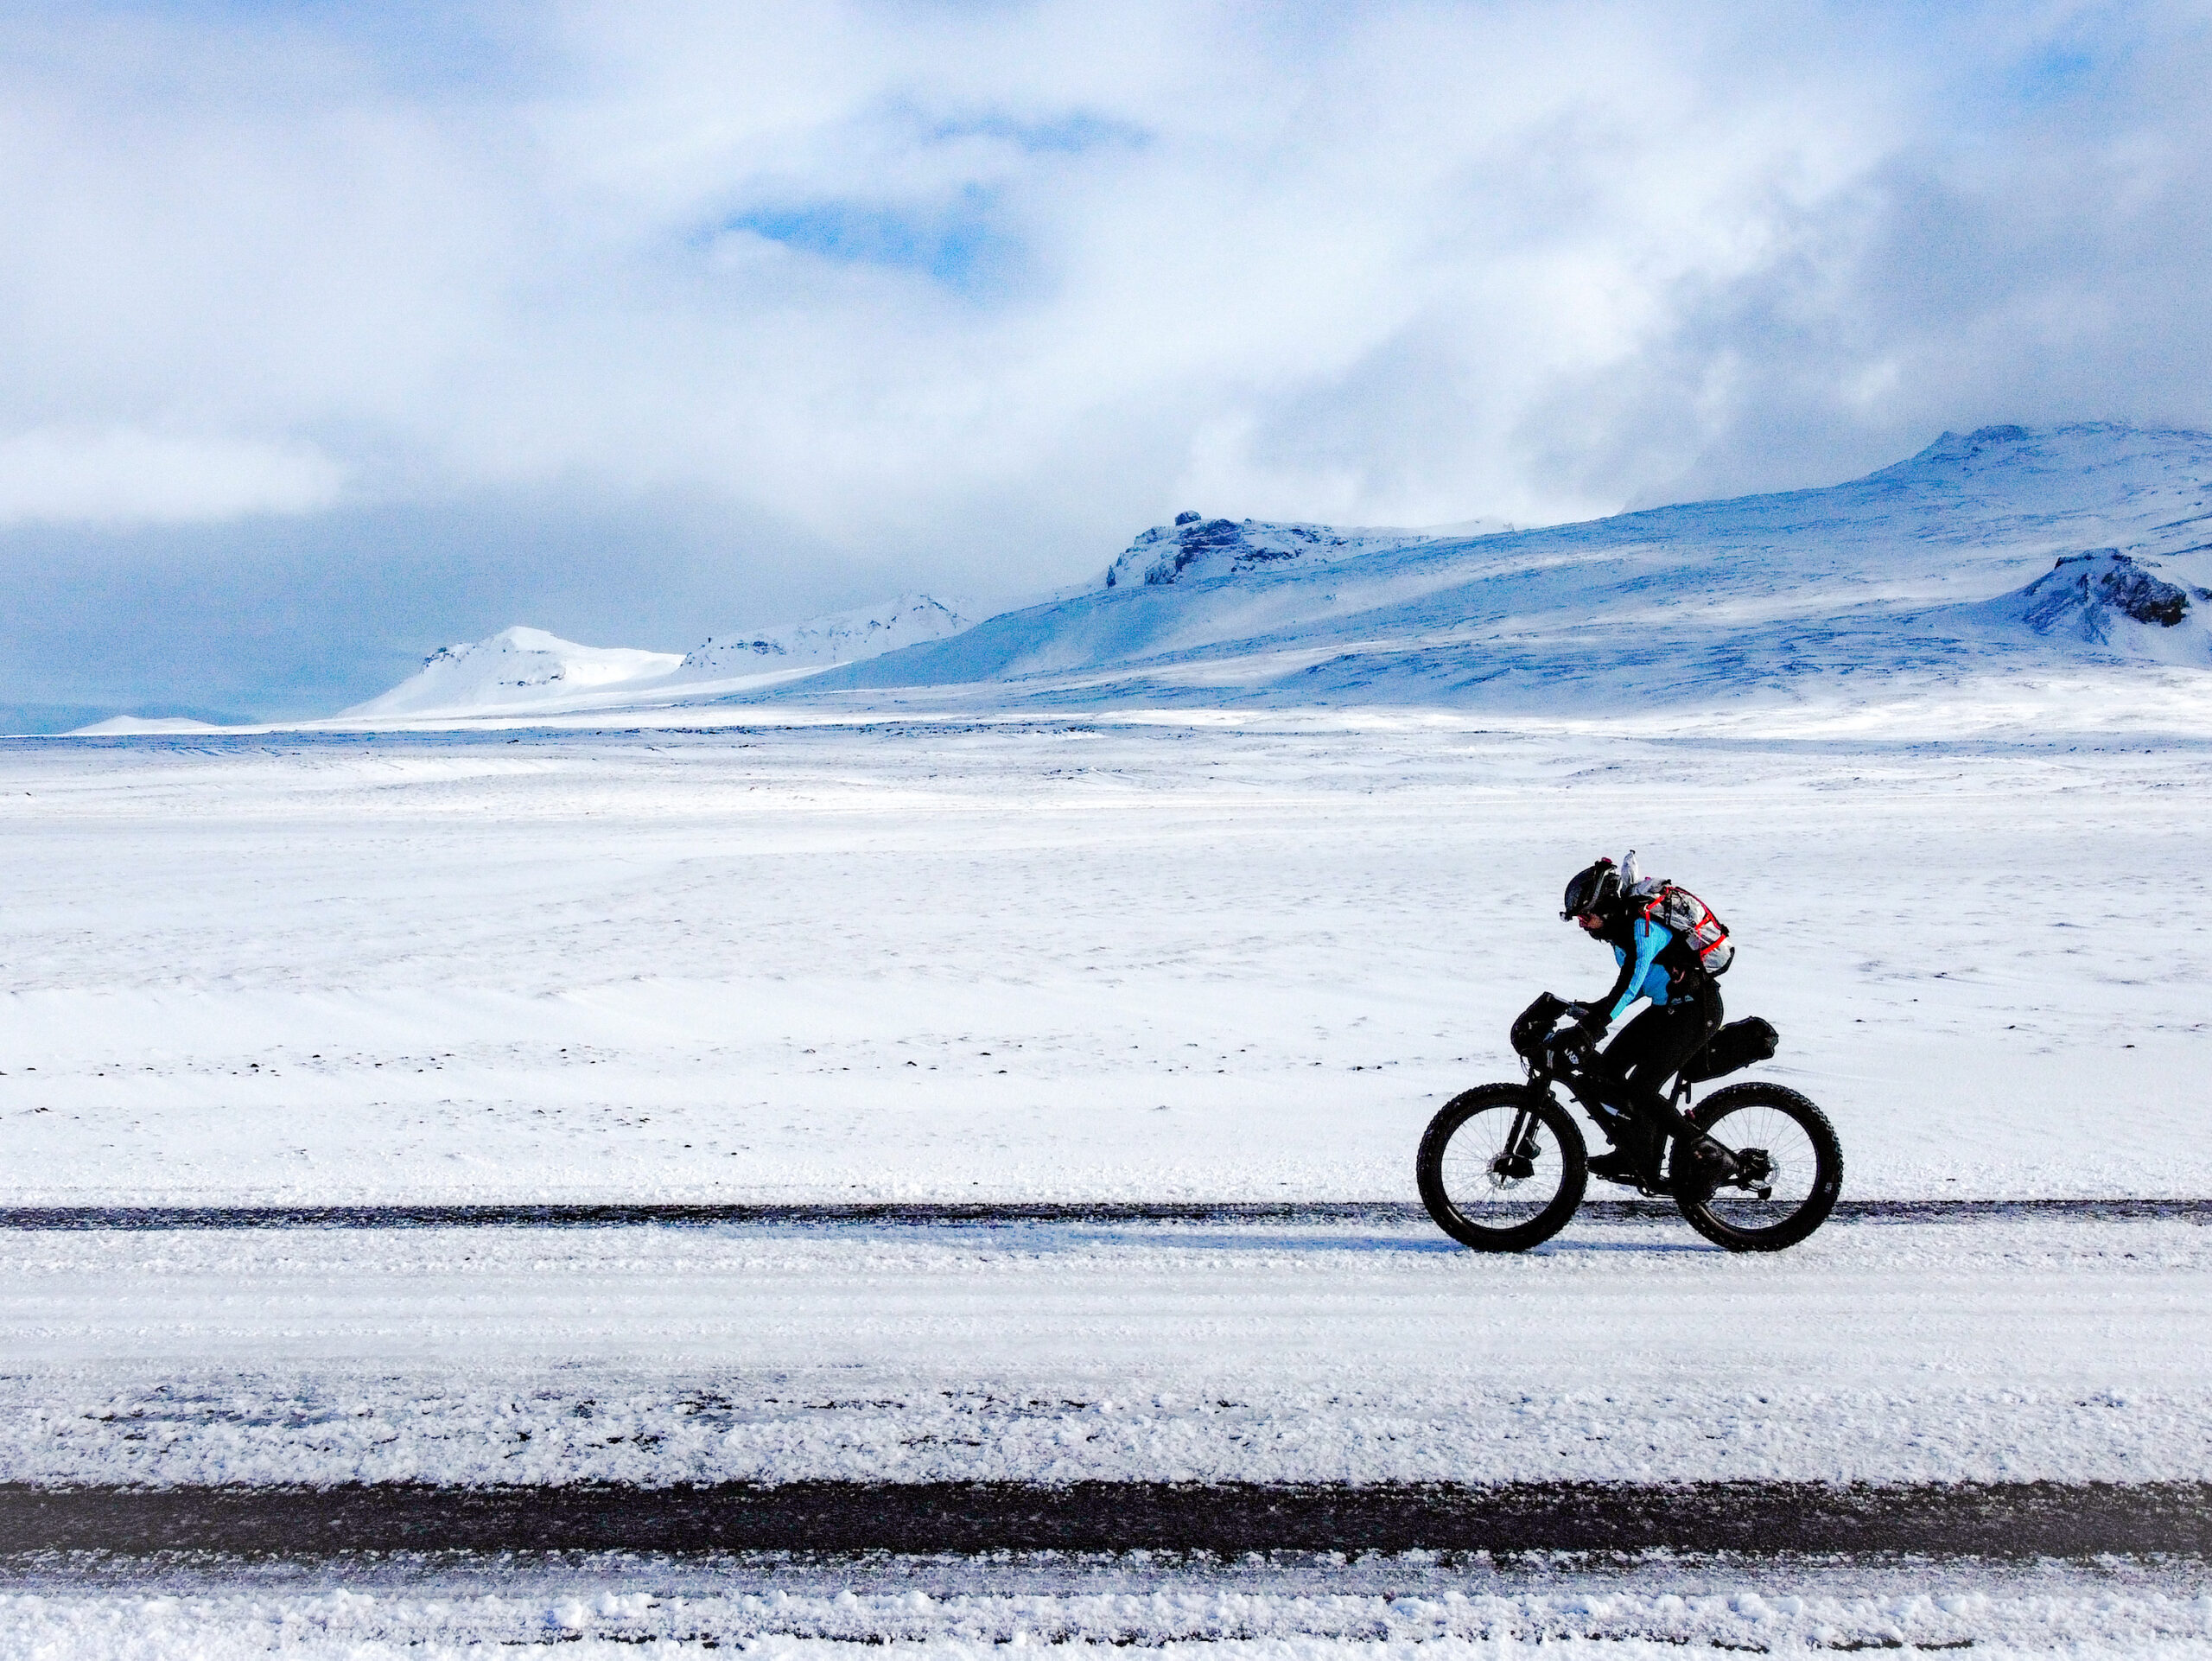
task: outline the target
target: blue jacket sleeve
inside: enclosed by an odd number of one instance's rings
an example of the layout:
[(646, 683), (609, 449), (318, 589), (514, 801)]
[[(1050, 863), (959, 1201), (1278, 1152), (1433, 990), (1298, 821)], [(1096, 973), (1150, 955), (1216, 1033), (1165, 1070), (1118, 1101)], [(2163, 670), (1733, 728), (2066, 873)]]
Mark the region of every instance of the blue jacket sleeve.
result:
[(1631, 929), (1636, 948), (1635, 963), (1628, 976), (1626, 984), (1606, 1017), (1608, 1024), (1618, 1020), (1628, 1006), (1640, 996), (1654, 960), (1670, 937), (1668, 931), (1639, 917)]

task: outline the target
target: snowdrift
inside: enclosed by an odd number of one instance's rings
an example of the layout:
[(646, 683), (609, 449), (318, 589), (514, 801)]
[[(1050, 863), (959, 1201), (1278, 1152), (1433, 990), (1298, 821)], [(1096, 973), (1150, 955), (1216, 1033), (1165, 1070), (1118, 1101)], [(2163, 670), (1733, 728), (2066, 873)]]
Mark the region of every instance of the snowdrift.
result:
[[(2133, 576), (2180, 589), (2212, 576), (2212, 434), (2090, 423), (2044, 430), (2006, 426), (1945, 436), (1910, 459), (1834, 487), (1666, 507), (1581, 524), (1473, 536), (1365, 532), (1193, 519), (1140, 536), (1096, 593), (993, 618), (961, 635), (815, 677), (804, 693), (965, 688), (998, 702), (1388, 703), (1606, 707), (1713, 699), (1847, 678), (1939, 675), (2146, 659), (2212, 667), (2212, 652), (2197, 626), (2169, 625), (2131, 595)], [(2086, 595), (2031, 582), (2059, 561), (2100, 558)]]

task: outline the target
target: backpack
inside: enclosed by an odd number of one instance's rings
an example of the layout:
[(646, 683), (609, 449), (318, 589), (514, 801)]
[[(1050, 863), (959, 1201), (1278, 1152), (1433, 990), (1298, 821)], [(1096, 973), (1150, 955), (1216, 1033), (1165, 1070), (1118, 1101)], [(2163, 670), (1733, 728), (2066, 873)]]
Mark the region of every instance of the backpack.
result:
[(1637, 884), (1632, 898), (1642, 906), (1641, 914), (1647, 920), (1674, 932), (1690, 951), (1707, 974), (1718, 977), (1732, 965), (1735, 951), (1727, 926), (1694, 894), (1671, 881), (1663, 879)]

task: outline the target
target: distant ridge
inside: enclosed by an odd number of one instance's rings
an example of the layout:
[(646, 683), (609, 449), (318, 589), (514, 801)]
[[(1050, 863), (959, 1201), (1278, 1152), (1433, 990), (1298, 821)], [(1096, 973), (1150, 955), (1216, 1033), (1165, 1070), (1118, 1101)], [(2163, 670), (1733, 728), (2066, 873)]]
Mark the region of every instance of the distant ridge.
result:
[(1745, 698), (1865, 697), (1897, 677), (1955, 684), (1978, 676), (2146, 665), (2212, 671), (2212, 434), (2088, 422), (1947, 432), (1909, 458), (1838, 486), (1654, 508), (1578, 524), (1518, 530), (1490, 521), (1410, 531), (1274, 523), (1189, 514), (1139, 534), (1090, 589), (970, 624), (953, 608), (919, 593), (772, 630), (716, 635), (683, 655), (583, 646), (528, 628), (432, 654), (419, 674), (339, 719), (444, 719), (789, 702), (862, 710), (889, 703), (957, 709), (1395, 705), (1599, 714), (1713, 705)]
[(970, 625), (957, 611), (925, 594), (907, 594), (876, 606), (834, 614), (770, 631), (708, 640), (683, 658), (678, 671), (690, 678), (714, 679), (793, 667), (832, 665), (867, 659), (907, 646), (957, 633)]
[(2212, 434), (2092, 422), (2051, 428), (1993, 426), (1943, 436), (1907, 460), (1839, 486), (1664, 507), (1574, 525), (1472, 536), (1350, 531), (1331, 544), (1319, 527), (1192, 519), (1141, 536), (1099, 591), (989, 619), (960, 636), (828, 672), (781, 697), (926, 689), (1003, 704), (1406, 703), (1599, 710), (1776, 694), (1898, 673), (1956, 677), (1999, 669), (2148, 660), (2212, 669), (2212, 637), (2107, 605), (2089, 627), (2066, 630), (2004, 598), (2064, 560), (2105, 550), (2160, 582), (2190, 590), (2212, 580)]

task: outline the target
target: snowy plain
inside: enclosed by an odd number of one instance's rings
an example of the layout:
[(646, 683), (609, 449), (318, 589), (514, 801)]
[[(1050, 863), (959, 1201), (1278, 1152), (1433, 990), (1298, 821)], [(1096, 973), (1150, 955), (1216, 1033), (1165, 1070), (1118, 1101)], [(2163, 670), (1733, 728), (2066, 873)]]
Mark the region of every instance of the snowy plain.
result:
[[(1409, 715), (742, 724), (717, 729), (38, 742), (0, 754), (10, 910), (0, 1089), (10, 1204), (1408, 1199), (1421, 1125), (1457, 1089), (1511, 1073), (1502, 1028), (1537, 986), (1596, 990), (1608, 964), (1555, 916), (1560, 880), (1593, 852), (1627, 848), (1710, 890), (1745, 944), (1727, 996), (1785, 1034), (1771, 1071), (1827, 1104), (1845, 1140), (1847, 1196), (1953, 1199), (2212, 1194), (2197, 1091), (2208, 1041), (2201, 803), (2212, 768), (2179, 681), (2164, 705), (2030, 688), (1948, 741), (1885, 733), (1867, 712), (1782, 711), (1696, 733)], [(1779, 1260), (1732, 1260), (1675, 1224), (1578, 1225), (1546, 1255), (1501, 1263), (1465, 1254), (1421, 1225), (1291, 1231), (25, 1232), (6, 1238), (4, 1476), (51, 1482), (1213, 1477), (1241, 1480), (2194, 1479), (2212, 1475), (2204, 1231), (2186, 1220), (1834, 1225)]]
[[(1420, 1126), (1457, 1089), (1511, 1073), (1502, 1029), (1537, 987), (1595, 990), (1607, 964), (1554, 914), (1567, 872), (1627, 846), (1708, 893), (1744, 942), (1727, 998), (1783, 1031), (1770, 1069), (1829, 1107), (1845, 1139), (1847, 1196), (1920, 1199), (2212, 1194), (2197, 1096), (2208, 1032), (2202, 803), (2212, 773), (2202, 676), (2141, 669), (2120, 677), (1890, 684), (1882, 699), (1761, 704), (1604, 722), (1426, 711), (1130, 713), (1005, 719), (685, 710), (663, 727), (486, 723), (453, 732), (33, 741), (1, 748), (0, 1193), (10, 1205), (610, 1200), (1407, 1200)], [(1306, 1480), (2202, 1480), (2212, 1475), (2212, 1255), (2196, 1222), (2021, 1217), (1963, 1224), (1839, 1222), (1777, 1259), (1732, 1258), (1674, 1222), (1582, 1222), (1529, 1258), (1478, 1258), (1418, 1223), (1102, 1228), (11, 1231), (0, 1245), (0, 1479), (44, 1484), (995, 1478)], [(625, 1656), (722, 1645), (765, 1655), (1186, 1645), (1274, 1658), (1966, 1644), (1985, 1653), (2205, 1654), (2212, 1632), (2201, 1564), (1208, 1562), (576, 1562), (274, 1567), (8, 1563), (0, 1655), (454, 1654), (530, 1642)]]
[(1627, 851), (1703, 891), (1738, 932), (1729, 1009), (1773, 1020), (1784, 1044), (1764, 1069), (1827, 1105), (1842, 1131), (1848, 1196), (1980, 1197), (2212, 1194), (2200, 1085), (2212, 1047), (2202, 802), (2212, 773), (2203, 676), (2140, 671), (2126, 682), (2030, 683), (1958, 696), (1609, 724), (1442, 713), (1148, 714), (1019, 720), (813, 719), (624, 730), (481, 728), (452, 734), (34, 741), (0, 748), (0, 1196), (8, 1203), (1408, 1198), (1419, 1129), (1454, 1091), (1514, 1072), (1503, 1030), (1537, 989), (1594, 994), (1611, 965), (1555, 916), (1564, 876), (1597, 853)]
[[(1563, 872), (1630, 842), (1726, 907), (1746, 945), (1729, 998), (1783, 1028), (1775, 1072), (1827, 1103), (1843, 1130), (1853, 1196), (2212, 1193), (2195, 1091), (2205, 1045), (2200, 693), (2181, 677), (2114, 687), (2033, 685), (1639, 728), (1396, 714), (976, 722), (785, 720), (771, 726), (33, 743), (0, 752), (0, 851), (10, 887), (0, 1048), (4, 1193), (10, 1202), (1407, 1197), (1419, 1125), (1452, 1091), (1509, 1072), (1501, 1028), (1535, 986), (1593, 987), (1605, 968), (1552, 914)], [(1543, 1254), (1498, 1263), (1458, 1251), (1424, 1226), (1030, 1231), (569, 1230), (11, 1232), (0, 1277), (0, 1477), (45, 1484), (1121, 1477), (2149, 1480), (2212, 1476), (2207, 1232), (2192, 1222), (2020, 1220), (1971, 1225), (1837, 1224), (1777, 1260), (1730, 1258), (1674, 1224), (1577, 1225)], [(2201, 1563), (1214, 1562), (1120, 1558), (1084, 1562), (499, 1562), (268, 1566), (13, 1562), (0, 1603), (0, 1657), (461, 1654), (556, 1642), (566, 1654), (980, 1655), (1013, 1648), (1204, 1650), (1262, 1660), (1968, 1645), (1986, 1655), (2212, 1653)]]

